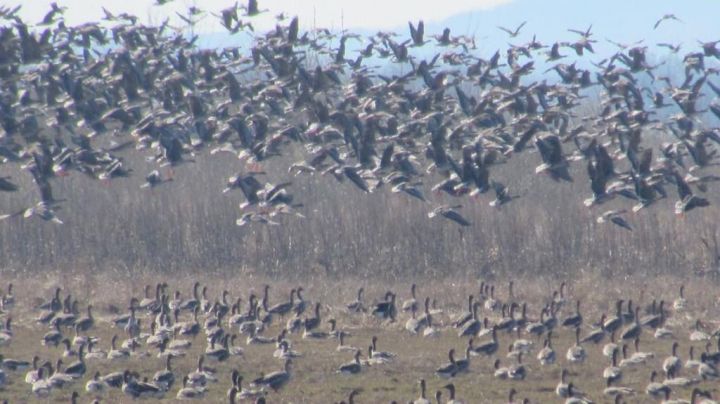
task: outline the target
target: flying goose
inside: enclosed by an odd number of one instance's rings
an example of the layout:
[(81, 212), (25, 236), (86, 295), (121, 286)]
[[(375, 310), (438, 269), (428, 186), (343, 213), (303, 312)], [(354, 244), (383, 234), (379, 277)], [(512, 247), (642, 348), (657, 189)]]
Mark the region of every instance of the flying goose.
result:
[(656, 21), (653, 27), (653, 29), (657, 29), (662, 22), (668, 20), (674, 20), (679, 22), (683, 22), (673, 14), (664, 14), (661, 18)]
[(527, 22), (528, 21), (524, 21), (518, 26), (513, 30), (500, 26), (497, 28), (505, 32), (512, 38), (516, 37), (519, 33), (522, 28), (524, 27)]

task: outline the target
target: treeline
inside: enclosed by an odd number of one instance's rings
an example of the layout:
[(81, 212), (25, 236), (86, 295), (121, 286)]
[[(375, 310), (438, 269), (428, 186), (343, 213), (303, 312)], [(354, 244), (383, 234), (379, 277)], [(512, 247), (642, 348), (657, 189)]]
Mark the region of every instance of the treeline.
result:
[[(253, 224), (242, 227), (236, 225), (242, 193), (221, 193), (228, 175), (245, 167), (233, 156), (202, 158), (174, 169), (174, 181), (153, 189), (140, 189), (147, 166), (138, 155), (128, 156), (130, 166), (137, 170), (130, 178), (114, 180), (108, 185), (85, 179), (80, 173), (53, 181), (56, 197), (68, 199), (57, 214), (66, 224), (58, 225), (36, 219), (13, 218), (0, 222), (0, 260), (3, 269), (42, 271), (52, 269), (185, 272), (198, 271), (256, 272), (273, 277), (338, 276), (394, 278), (410, 277), (475, 276), (550, 274), (561, 276), (587, 271), (613, 276), (628, 274), (689, 274), (715, 267), (713, 242), (720, 213), (716, 205), (678, 217), (673, 213), (676, 190), (668, 189), (668, 198), (627, 218), (634, 231), (594, 221), (606, 209), (631, 206), (627, 201), (612, 201), (589, 211), (581, 202), (591, 195), (583, 162), (573, 164), (574, 183), (551, 185), (551, 178), (533, 173), (540, 159), (535, 151), (529, 151), (494, 169), (492, 177), (507, 184), (517, 199), (499, 209), (487, 205), (495, 196), (490, 193), (456, 200), (440, 194), (425, 195), (431, 203), (425, 204), (402, 193), (392, 193), (388, 185), (366, 195), (348, 182), (340, 183), (331, 175), (298, 176), (290, 189), (306, 217), (276, 217), (281, 226)], [(14, 176), (22, 187), (21, 192), (2, 195), (0, 212), (10, 212), (32, 205), (36, 190), (29, 174), (22, 178)], [(473, 225), (464, 229), (443, 218), (429, 219), (427, 213), (439, 203), (463, 203), (462, 213)], [(301, 154), (272, 161), (265, 167), (269, 181), (278, 181), (287, 175), (283, 170)], [(712, 186), (706, 196), (715, 204), (718, 195)], [(426, 178), (428, 186), (439, 178)]]

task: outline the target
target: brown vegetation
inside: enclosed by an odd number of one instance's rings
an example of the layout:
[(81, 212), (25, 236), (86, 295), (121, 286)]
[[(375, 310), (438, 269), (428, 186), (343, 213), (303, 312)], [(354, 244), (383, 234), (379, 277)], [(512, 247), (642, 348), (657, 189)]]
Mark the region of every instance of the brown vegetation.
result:
[[(177, 180), (151, 190), (139, 189), (142, 175), (114, 181), (111, 187), (92, 183), (78, 174), (56, 181), (56, 193), (60, 198), (70, 196), (61, 213), (66, 225), (59, 226), (36, 221), (6, 220), (0, 227), (0, 260), (3, 268), (24, 270), (69, 269), (178, 272), (201, 271), (254, 272), (269, 276), (347, 275), (410, 279), (419, 276), (467, 276), (490, 277), (496, 274), (549, 274), (565, 276), (587, 271), (599, 274), (688, 274), (713, 268), (713, 237), (717, 232), (717, 206), (682, 216), (672, 215), (674, 190), (668, 188), (669, 198), (651, 209), (642, 210), (629, 219), (635, 231), (594, 223), (598, 213), (582, 207), (582, 199), (591, 194), (577, 163), (575, 184), (551, 184), (551, 178), (531, 174), (539, 156), (530, 151), (493, 171), (499, 180), (506, 182), (519, 198), (497, 210), (489, 206), (490, 194), (465, 199), (463, 213), (474, 225), (461, 230), (451, 221), (427, 219), (431, 206), (399, 194), (392, 194), (387, 186), (365, 196), (349, 183), (339, 183), (331, 176), (295, 177), (292, 190), (305, 205), (301, 210), (307, 218), (283, 217), (280, 226), (235, 226), (241, 193), (220, 193), (229, 174), (242, 168), (232, 155), (211, 159), (197, 156), (197, 162), (176, 168)], [(20, 192), (0, 200), (0, 211), (11, 211), (23, 205), (28, 196)], [(266, 167), (270, 181), (283, 174), (271, 171), (287, 165), (280, 163)], [(20, 186), (33, 190), (30, 174)], [(130, 165), (140, 171), (144, 162), (131, 160)], [(429, 195), (435, 202), (447, 196)]]

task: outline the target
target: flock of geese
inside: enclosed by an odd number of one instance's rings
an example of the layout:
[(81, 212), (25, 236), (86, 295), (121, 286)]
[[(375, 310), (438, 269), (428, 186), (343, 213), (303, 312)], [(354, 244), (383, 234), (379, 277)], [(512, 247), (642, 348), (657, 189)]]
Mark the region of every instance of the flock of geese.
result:
[[(62, 224), (57, 213), (65, 199), (53, 194), (52, 182), (75, 171), (103, 183), (134, 174), (122, 155), (136, 151), (158, 166), (147, 175), (143, 188), (157, 188), (177, 177), (176, 166), (191, 165), (199, 156), (236, 155), (244, 167), (229, 178), (224, 192), (243, 196), (236, 224), (277, 224), (282, 216), (305, 217), (292, 193), (293, 175), (327, 175), (365, 194), (385, 189), (429, 206), (428, 216), (448, 219), (463, 227), (472, 224), (461, 213), (463, 197), (493, 193), (486, 203), (499, 208), (517, 198), (493, 173), (514, 156), (534, 154), (540, 162), (534, 173), (548, 177), (551, 184), (573, 181), (579, 174), (589, 185), (584, 204), (591, 209), (616, 198), (631, 201), (634, 213), (670, 196), (667, 188), (676, 188), (674, 210), (678, 215), (711, 204), (701, 193), (720, 178), (709, 170), (717, 164), (715, 143), (720, 143), (719, 128), (711, 124), (720, 114), (720, 88), (714, 83), (720, 51), (715, 41), (686, 46), (683, 78), (658, 76), (648, 60), (649, 45), (613, 43), (619, 50), (602, 61), (591, 60), (596, 40), (591, 27), (584, 30), (571, 29), (567, 40), (544, 44), (534, 36), (528, 43), (515, 43), (486, 57), (478, 55), (475, 38), (453, 35), (449, 28), (434, 36), (426, 35), (423, 21), (409, 23), (409, 38), (395, 32), (380, 32), (369, 37), (324, 29), (301, 30), (299, 20), (279, 13), (275, 30), (256, 35), (250, 20), (266, 11), (253, 0), (212, 13), (232, 35), (251, 35), (251, 44), (204, 50), (167, 20), (158, 26), (143, 25), (135, 15), (106, 11), (103, 20), (69, 27), (63, 19), (64, 8), (54, 4), (41, 22), (26, 22), (18, 16), (19, 8), (0, 7), (0, 166), (7, 175), (0, 177), (0, 192), (18, 192), (17, 177), (29, 173), (39, 192), (37, 203), (2, 214), (0, 220), (35, 217)], [(597, 220), (632, 230), (625, 208), (596, 213)], [(179, 17), (191, 27), (209, 14), (195, 5)], [(287, 176), (271, 181), (263, 166), (271, 159), (287, 169)], [(655, 23), (656, 30), (670, 23), (682, 23), (670, 13)], [(514, 29), (501, 28), (515, 41), (526, 23)], [(586, 166), (586, 175), (571, 172), (573, 161)], [(682, 44), (657, 44), (674, 54)], [(543, 73), (535, 72), (536, 64), (551, 66)], [(304, 155), (303, 159), (292, 163), (288, 155)], [(649, 135), (658, 140), (642, 142)], [(596, 115), (588, 105), (598, 106)]]
[[(479, 56), (474, 38), (453, 35), (450, 30), (426, 37), (423, 21), (409, 23), (409, 38), (391, 31), (369, 36), (319, 29), (301, 31), (299, 19), (278, 15), (276, 29), (257, 35), (250, 20), (265, 11), (253, 0), (213, 13), (231, 35), (252, 35), (252, 44), (204, 50), (167, 20), (158, 26), (143, 25), (135, 15), (106, 11), (103, 20), (69, 27), (63, 19), (64, 8), (54, 4), (41, 22), (22, 21), (16, 8), (0, 6), (0, 164), (0, 192), (19, 192), (17, 177), (29, 174), (38, 190), (38, 202), (1, 215), (0, 221), (35, 217), (60, 224), (58, 213), (65, 199), (54, 195), (51, 184), (74, 171), (104, 183), (134, 174), (122, 154), (143, 153), (157, 168), (145, 176), (144, 189), (155, 189), (171, 181), (201, 156), (236, 155), (243, 169), (229, 177), (223, 193), (240, 196), (238, 225), (277, 225), (282, 216), (304, 217), (290, 177), (271, 180), (263, 168), (269, 160), (285, 165), (287, 176), (323, 175), (365, 194), (384, 189), (428, 206), (428, 215), (470, 227), (457, 201), (492, 193), (486, 202), (498, 209), (518, 198), (494, 173), (515, 155), (534, 155), (539, 164), (533, 173), (548, 177), (548, 184), (572, 182), (580, 174), (589, 186), (584, 205), (593, 209), (614, 199), (632, 201), (629, 209), (605, 209), (594, 217), (632, 231), (628, 214), (654, 205), (676, 188), (674, 212), (679, 215), (711, 204), (702, 194), (715, 181), (720, 128), (711, 124), (720, 117), (717, 40), (688, 46), (682, 78), (658, 76), (645, 45), (613, 43), (619, 50), (602, 61), (591, 60), (596, 42), (592, 29), (570, 30), (570, 39), (543, 45), (536, 37), (485, 57)], [(306, 360), (299, 348), (308, 340), (335, 347), (338, 362), (335, 372), (351, 377), (400, 359), (394, 352), (382, 351), (378, 336), (365, 341), (367, 349), (346, 344), (353, 335), (338, 318), (324, 318), (324, 305), (306, 300), (301, 286), (291, 291), (288, 300), (271, 305), (268, 285), (260, 296), (250, 293), (245, 306), (227, 290), (214, 300), (198, 282), (188, 299), (162, 282), (131, 299), (127, 311), (105, 322), (94, 317), (92, 302), (82, 302), (58, 288), (30, 320), (18, 308), (28, 305), (10, 286), (1, 298), (0, 389), (25, 381), (29, 395), (42, 398), (67, 390), (75, 403), (82, 394), (97, 400), (114, 389), (131, 398), (203, 399), (211, 390), (226, 388), (228, 402), (265, 401), (294, 381), (293, 363)], [(457, 334), (458, 344), (426, 379), (417, 380), (420, 397), (410, 402), (429, 403), (427, 382), (435, 377), (449, 379), (434, 395), (435, 402), (459, 403), (465, 386), (452, 382), (460, 374), (490, 372), (498, 379), (519, 382), (508, 390), (508, 402), (522, 402), (523, 381), (546, 368), (561, 370), (555, 394), (569, 404), (611, 399), (617, 402), (641, 394), (669, 403), (711, 403), (713, 383), (720, 379), (720, 330), (708, 330), (711, 319), (697, 318), (690, 333), (681, 326), (688, 315), (683, 289), (677, 299), (642, 305), (630, 298), (621, 300), (595, 324), (583, 314), (580, 300), (570, 304), (563, 285), (535, 307), (512, 293), (512, 282), (507, 298), (496, 297), (494, 285), (482, 284), (461, 313), (445, 313), (432, 298), (420, 299), (414, 284), (409, 299), (400, 303), (392, 290), (375, 302), (365, 301), (362, 288), (354, 301), (332, 310), (351, 318), (377, 317), (376, 326), (385, 332), (402, 332), (418, 338), (444, 338)], [(276, 345), (270, 362), (278, 360), (277, 371), (257, 376), (240, 365), (222, 375), (209, 362), (235, 363), (256, 345)], [(596, 350), (607, 357), (603, 392), (583, 392), (581, 380), (569, 380)], [(48, 326), (33, 357), (20, 357), (14, 327), (19, 315), (23, 327)], [(173, 365), (198, 346), (202, 349), (193, 372), (179, 373)], [(629, 368), (647, 370), (649, 383), (639, 388), (622, 383)], [(148, 376), (137, 369), (148, 355), (164, 359), (163, 368)], [(640, 350), (645, 338), (667, 339), (667, 353)], [(191, 26), (207, 14), (194, 5), (179, 17)], [(567, 334), (575, 341), (564, 354), (555, 351), (555, 340)], [(653, 26), (683, 22), (668, 13)], [(685, 44), (656, 44), (676, 55)], [(513, 29), (499, 27), (516, 41), (524, 23)], [(363, 390), (352, 390), (342, 403), (354, 403)], [(541, 76), (535, 72), (535, 63), (551, 66)], [(585, 175), (570, 169), (576, 163), (586, 166)], [(111, 331), (110, 341), (97, 337), (97, 331)], [(291, 163), (288, 156), (299, 153), (304, 157)], [(437, 204), (441, 195), (452, 204)]]
[[(144, 296), (130, 298), (127, 311), (100, 318), (95, 317), (92, 302), (81, 302), (68, 290), (57, 289), (45, 300), (16, 291), (11, 283), (1, 297), (3, 325), (0, 329), (0, 396), (16, 385), (24, 386), (28, 398), (70, 397), (74, 404), (82, 395), (96, 402), (126, 398), (197, 400), (226, 389), (227, 402), (257, 402), (313, 398), (281, 396), (283, 390), (296, 379), (305, 380), (292, 369), (295, 362), (312, 361), (317, 352), (328, 351), (337, 373), (349, 378), (365, 373), (379, 375), (382, 368), (402, 359), (400, 354), (383, 350), (377, 334), (364, 341), (368, 350), (351, 345), (364, 343), (360, 332), (369, 330), (388, 339), (399, 333), (412, 340), (440, 341), (444, 337), (457, 347), (449, 350), (447, 363), (436, 363), (435, 371), (418, 380), (417, 399), (394, 401), (420, 404), (429, 403), (427, 382), (443, 385), (434, 394), (435, 403), (462, 403), (459, 398), (474, 376), (487, 375), (508, 384), (508, 403), (530, 402), (517, 397), (523, 392), (551, 391), (567, 404), (645, 399), (665, 403), (715, 403), (711, 397), (720, 379), (720, 328), (711, 330), (712, 318), (692, 316), (704, 310), (680, 287), (678, 298), (648, 302), (619, 299), (594, 321), (582, 310), (580, 298), (573, 302), (563, 282), (557, 290), (548, 291), (540, 304), (529, 304), (510, 282), (505, 297), (495, 293), (495, 285), (481, 283), (476, 293), (468, 296), (466, 310), (444, 310), (434, 298), (421, 298), (414, 283), (406, 300), (399, 302), (393, 290), (374, 301), (366, 301), (361, 287), (352, 301), (334, 306), (309, 301), (301, 287), (291, 289), (288, 300), (272, 304), (269, 285), (258, 296), (250, 289), (246, 303), (225, 289), (217, 298), (208, 297), (208, 287), (196, 282), (187, 298), (179, 291), (172, 292), (167, 283), (146, 286)], [(590, 378), (571, 379), (600, 360), (608, 364), (592, 378), (603, 380), (604, 391), (583, 390)], [(275, 350), (264, 350), (262, 363), (275, 363), (278, 370), (265, 374), (246, 364), (248, 355), (264, 346), (275, 346)], [(173, 362), (196, 359), (197, 366), (187, 373), (176, 369)], [(363, 388), (352, 389), (343, 404), (362, 398)], [(650, 340), (665, 349), (655, 352), (643, 350), (642, 342)], [(539, 374), (559, 374), (559, 382), (553, 388)], [(646, 374), (647, 381), (637, 387), (627, 383), (638, 378), (623, 375)], [(571, 341), (566, 350), (555, 346), (555, 340)], [(21, 340), (31, 329), (37, 341)], [(326, 365), (305, 372), (324, 373)], [(466, 393), (467, 402), (481, 402)], [(15, 320), (26, 330), (18, 332)], [(674, 398), (689, 395), (690, 401)], [(361, 322), (366, 330), (352, 326)], [(109, 341), (97, 335), (112, 335)], [(222, 372), (217, 365), (228, 364)], [(429, 352), (416, 352), (421, 358)], [(467, 374), (472, 378), (455, 378)]]

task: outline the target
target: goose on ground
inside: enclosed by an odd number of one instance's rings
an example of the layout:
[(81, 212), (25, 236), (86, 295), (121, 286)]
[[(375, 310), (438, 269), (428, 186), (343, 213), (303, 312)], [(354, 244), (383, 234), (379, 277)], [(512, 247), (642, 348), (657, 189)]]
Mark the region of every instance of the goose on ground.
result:
[(156, 372), (153, 377), (153, 383), (159, 386), (165, 391), (167, 391), (171, 388), (175, 381), (175, 376), (173, 372), (171, 364), (172, 356), (168, 356), (166, 359), (166, 363), (165, 368)]
[(385, 297), (385, 301), (379, 302), (374, 305), (372, 312), (373, 316), (383, 319), (387, 319), (394, 320), (396, 312), (395, 303), (396, 298), (395, 294), (391, 292), (387, 292)]
[(477, 312), (480, 305), (479, 303), (475, 303), (472, 307), (472, 316), (470, 320), (466, 322), (459, 328), (458, 333), (458, 337), (470, 336), (474, 336), (479, 332), (481, 328), (481, 324), (477, 316)]
[(656, 329), (660, 327), (664, 323), (665, 319), (665, 308), (664, 310), (665, 301), (661, 300), (657, 311), (650, 314), (640, 319), (640, 322), (642, 326), (651, 328)]
[(540, 313), (540, 317), (539, 321), (535, 322), (529, 322), (526, 324), (525, 331), (530, 334), (535, 335), (540, 338), (547, 330), (544, 323), (544, 317), (548, 309), (543, 308)]
[(243, 378), (238, 371), (237, 375), (233, 375), (235, 381), (232, 383), (237, 387), (236, 394), (237, 399), (241, 400), (251, 400), (258, 399), (266, 395), (266, 391), (262, 389), (258, 390), (250, 389), (243, 387)]
[(623, 375), (622, 370), (618, 365), (617, 361), (618, 351), (614, 350), (610, 366), (606, 367), (603, 371), (603, 377), (606, 381), (609, 380), (612, 382), (617, 382), (621, 380)]
[(637, 360), (636, 358), (629, 357), (628, 354), (628, 346), (624, 343), (621, 348), (621, 350), (623, 357), (619, 364), (619, 367), (624, 368), (630, 367), (634, 367), (639, 365), (643, 362)]
[[(456, 391), (454, 383), (450, 383), (442, 387), (448, 391), (449, 398), (446, 404), (463, 404), (463, 402), (455, 398), (456, 394)], [(439, 399), (438, 402), (440, 402)]]
[(92, 305), (87, 305), (87, 315), (79, 319), (75, 322), (75, 326), (77, 330), (82, 331), (86, 331), (90, 330), (93, 326), (95, 322), (94, 318), (92, 314)]
[(463, 326), (467, 322), (471, 320), (473, 315), (473, 307), (474, 297), (472, 294), (468, 296), (468, 307), (467, 311), (461, 313), (454, 319), (452, 323), (454, 327), (458, 328)]
[(273, 353), (273, 357), (284, 359), (297, 358), (303, 356), (299, 352), (290, 349), (287, 341), (284, 340), (280, 342), (280, 347)]
[(711, 361), (707, 360), (707, 353), (702, 352), (701, 357), (701, 362), (700, 366), (698, 366), (697, 370), (698, 376), (704, 380), (716, 380), (720, 378), (720, 374), (715, 365)]
[(41, 343), (44, 346), (50, 346), (57, 347), (63, 338), (63, 336), (60, 330), (60, 326), (57, 322), (54, 326), (54, 329), (46, 333), (43, 337)]
[(406, 312), (411, 311), (416, 311), (418, 308), (418, 304), (416, 294), (416, 290), (417, 286), (414, 282), (411, 286), (411, 298), (404, 301), (402, 307), (402, 311)]
[(358, 288), (356, 300), (353, 301), (346, 304), (346, 307), (349, 312), (357, 313), (366, 311), (363, 302), (363, 296), (364, 288)]
[(229, 345), (229, 341), (230, 335), (225, 335), (223, 336), (221, 344), (216, 344), (216, 339), (212, 339), (210, 346), (206, 347), (205, 356), (215, 361), (222, 362), (226, 360), (230, 357)]
[(616, 301), (616, 311), (615, 315), (608, 316), (603, 323), (603, 327), (608, 333), (612, 333), (618, 330), (623, 325), (622, 312), (622, 307), (624, 300), (620, 299)]
[(372, 357), (375, 358), (382, 358), (389, 359), (389, 360), (394, 358), (397, 356), (395, 353), (384, 351), (378, 351), (377, 348), (377, 343), (378, 339), (377, 336), (373, 336), (371, 340), (372, 344)]
[(355, 347), (350, 345), (346, 345), (344, 341), (344, 340), (346, 333), (341, 331), (338, 336), (339, 342), (337, 348), (336, 346), (336, 351), (341, 352), (354, 352), (359, 350)]
[(456, 374), (461, 373), (465, 373), (469, 371), (470, 364), (470, 360), (471, 352), (473, 347), (472, 347), (470, 340), (465, 352), (465, 357), (461, 359), (455, 361), (456, 370), (455, 372)]
[(439, 376), (445, 378), (449, 378), (455, 376), (457, 372), (457, 368), (456, 361), (454, 357), (455, 353), (455, 349), (450, 349), (448, 353), (449, 362), (442, 365), (436, 369), (435, 373)]
[(477, 355), (484, 354), (482, 355), (490, 356), (496, 353), (499, 347), (497, 336), (497, 332), (496, 327), (493, 327), (491, 333), (491, 340), (479, 344), (473, 348), (472, 352)]
[(494, 290), (494, 285), (490, 287), (490, 293), (488, 298), (486, 299), (484, 304), (484, 308), (489, 311), (496, 311), (501, 308), (501, 302), (497, 299), (495, 297)]
[(635, 337), (634, 344), (635, 351), (631, 357), (633, 361), (639, 364), (644, 363), (648, 360), (654, 358), (654, 352), (644, 352), (640, 350), (640, 339)]
[(321, 321), (320, 311), (321, 305), (320, 303), (316, 303), (314, 313), (314, 317), (306, 318), (304, 321), (304, 326), (305, 330), (312, 330), (316, 328), (320, 325)]
[(639, 307), (636, 307), (633, 318), (633, 324), (630, 325), (623, 329), (620, 335), (621, 340), (633, 340), (641, 335), (642, 331), (642, 327), (640, 323), (639, 316)]
[(426, 382), (424, 379), (420, 379), (418, 383), (419, 383), (420, 389), (420, 397), (410, 402), (413, 404), (431, 404), (430, 400), (426, 398)]
[(576, 389), (572, 382), (568, 384), (568, 396), (566, 400), (565, 399), (565, 404), (593, 404), (593, 401), (585, 397), (583, 393)]
[(267, 306), (267, 296), (269, 288), (269, 285), (265, 285), (265, 296), (263, 299), (263, 307), (265, 311), (271, 314), (277, 314), (281, 316), (285, 315), (291, 311), (295, 304), (294, 297), (295, 299), (296, 289), (291, 289), (290, 296), (290, 300), (287, 302), (282, 302), (270, 307)]
[(603, 391), (603, 395), (615, 397), (615, 396), (622, 395), (626, 396), (629, 395), (633, 395), (636, 393), (635, 390), (629, 387), (621, 386), (612, 386), (613, 381), (610, 379), (606, 379), (606, 387)]
[(554, 364), (556, 360), (556, 355), (555, 351), (552, 346), (552, 333), (548, 331), (547, 337), (544, 341), (544, 345), (542, 349), (537, 353), (537, 358), (540, 364), (544, 366)]
[(103, 359), (103, 360), (108, 358), (108, 356), (107, 352), (100, 350), (96, 350), (94, 349), (95, 343), (91, 338), (88, 342), (88, 351), (85, 357), (88, 360), (98, 360)]
[(197, 368), (192, 372), (188, 376), (188, 385), (191, 387), (203, 387), (207, 385), (209, 381), (216, 381), (215, 377), (212, 373), (207, 371), (204, 365), (204, 355), (200, 355), (198, 358)]
[(666, 376), (669, 376), (670, 374), (677, 375), (682, 367), (682, 362), (677, 355), (677, 350), (679, 345), (676, 341), (672, 345), (672, 354), (664, 359), (662, 366), (663, 371), (666, 373)]
[(670, 371), (666, 374), (666, 378), (663, 382), (664, 385), (671, 387), (686, 387), (697, 383), (700, 381), (699, 379), (689, 378), (677, 376), (674, 370), (670, 368)]
[(176, 395), (176, 399), (181, 400), (189, 400), (200, 399), (204, 397), (207, 390), (205, 387), (192, 387), (188, 386), (188, 376), (183, 377), (183, 387), (178, 391)]
[(501, 366), (501, 361), (500, 359), (496, 359), (494, 363), (494, 377), (504, 380), (508, 378), (508, 376), (509, 368), (505, 366)]
[(582, 343), (587, 343), (589, 342), (594, 344), (598, 344), (603, 341), (606, 335), (606, 331), (604, 326), (605, 322), (606, 315), (602, 314), (599, 324), (600, 324), (600, 328), (594, 330), (589, 333), (579, 340)]
[(694, 357), (694, 347), (690, 345), (689, 352), (689, 357), (685, 363), (684, 367), (690, 369), (696, 369), (699, 367), (702, 362)]
[(124, 378), (124, 371), (117, 371), (101, 376), (100, 380), (105, 383), (109, 386), (115, 388), (120, 389), (122, 386)]
[(34, 395), (39, 398), (44, 398), (49, 396), (52, 389), (52, 386), (49, 380), (45, 375), (46, 368), (41, 366), (38, 370), (38, 379), (34, 382), (32, 384), (31, 390)]
[(522, 360), (522, 352), (517, 357), (517, 364), (508, 367), (508, 378), (514, 380), (524, 380), (527, 374), (527, 368), (523, 365)]
[(0, 367), (10, 371), (23, 371), (28, 370), (32, 366), (37, 366), (37, 362), (35, 359), (32, 364), (31, 362), (17, 359), (9, 358), (5, 358), (3, 354), (0, 354)]
[(569, 362), (574, 363), (582, 363), (586, 360), (587, 355), (586, 351), (582, 345), (580, 339), (580, 329), (579, 327), (575, 329), (575, 344), (568, 349), (566, 354), (566, 358)]
[(85, 374), (87, 367), (85, 362), (84, 351), (84, 347), (80, 346), (78, 353), (78, 360), (68, 365), (64, 372), (68, 375), (75, 379), (81, 378)]
[(290, 380), (291, 376), (290, 372), (291, 368), (292, 360), (287, 359), (284, 366), (283, 370), (270, 373), (262, 376), (254, 380), (253, 383), (255, 386), (262, 387), (268, 387), (275, 391), (279, 390), (282, 387)]
[(111, 348), (107, 354), (107, 359), (111, 360), (115, 360), (126, 359), (130, 357), (130, 352), (125, 349), (120, 349), (116, 348), (116, 344), (118, 337), (117, 335), (113, 335), (111, 342)]
[(562, 326), (572, 328), (576, 328), (581, 326), (583, 321), (582, 315), (580, 311), (580, 300), (576, 300), (576, 309), (574, 314), (567, 317), (562, 321)]
[(679, 297), (673, 301), (673, 309), (678, 312), (680, 312), (686, 310), (687, 306), (687, 301), (684, 295), (684, 285), (681, 285), (679, 289)]
[(570, 396), (569, 391), (569, 385), (566, 380), (568, 373), (567, 369), (563, 368), (560, 374), (560, 381), (556, 386), (555, 391), (556, 395), (562, 398), (566, 398)]
[(100, 376), (100, 372), (96, 371), (92, 379), (87, 382), (85, 386), (85, 390), (89, 393), (95, 395), (95, 396), (105, 394), (109, 389), (108, 384), (102, 380), (101, 380)]
[(38, 356), (34, 356), (32, 362), (32, 369), (29, 370), (26, 374), (24, 379), (26, 383), (31, 384), (39, 380), (39, 368), (38, 366), (39, 358)]
[(421, 324), (417, 318), (416, 314), (416, 310), (413, 308), (411, 311), (411, 318), (408, 319), (405, 324), (405, 330), (414, 335), (418, 334), (418, 333), (421, 328)]
[(63, 372), (62, 368), (63, 362), (61, 358), (56, 361), (56, 366), (54, 371), (50, 363), (48, 364), (49, 374), (48, 380), (53, 388), (63, 388), (73, 383), (75, 379), (71, 376)]
[(341, 365), (338, 370), (338, 373), (347, 374), (357, 374), (362, 370), (362, 366), (360, 362), (361, 351), (356, 349), (354, 356), (354, 360), (350, 362)]
[(695, 342), (707, 341), (711, 339), (711, 335), (701, 329), (703, 325), (700, 319), (697, 319), (693, 330), (689, 336), (689, 340)]
[[(5, 321), (4, 328), (0, 328), (0, 347), (9, 345), (12, 340), (13, 336), (12, 323), (13, 320), (11, 315), (8, 315)], [(0, 312), (2, 311), (0, 308)]]

